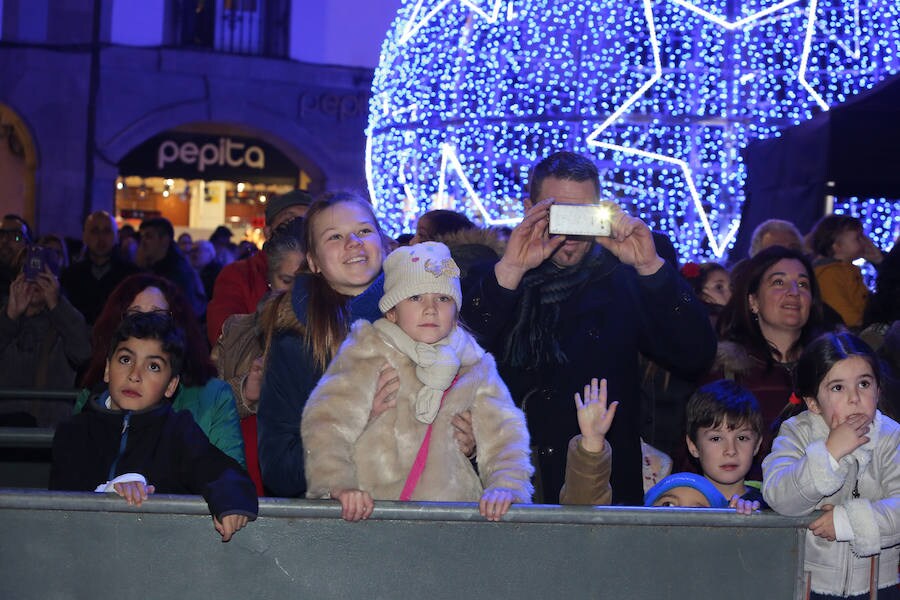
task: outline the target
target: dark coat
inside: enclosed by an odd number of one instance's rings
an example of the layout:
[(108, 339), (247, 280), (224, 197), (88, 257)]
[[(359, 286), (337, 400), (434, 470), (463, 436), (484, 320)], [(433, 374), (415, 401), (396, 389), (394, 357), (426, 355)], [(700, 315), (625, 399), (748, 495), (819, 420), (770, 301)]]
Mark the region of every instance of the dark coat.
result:
[(534, 369), (512, 368), (505, 359), (505, 345), (521, 309), (522, 290), (507, 290), (499, 286), (491, 263), (473, 268), (463, 287), (464, 304), (461, 315), (465, 324), (477, 333), (483, 346), (497, 357), (500, 373), (515, 399), (526, 413), (533, 444), (536, 444), (544, 502), (556, 502), (564, 478), (568, 441), (579, 431), (573, 398), (593, 377), (608, 378), (609, 401), (620, 401), (611, 431), (607, 437), (613, 449), (612, 475), (613, 503), (641, 505), (643, 501), (642, 464), (640, 441), (641, 416), (639, 352), (686, 378), (706, 372), (715, 356), (716, 341), (705, 308), (671, 266), (666, 263), (655, 275), (643, 277), (604, 250), (588, 279), (561, 304), (557, 338), (569, 361), (565, 364), (544, 364)]
[(165, 257), (151, 266), (149, 271), (168, 280), (180, 288), (185, 298), (191, 305), (197, 317), (205, 316), (207, 299), (200, 277), (174, 243), (172, 243)]
[[(273, 495), (291, 497), (303, 496), (306, 491), (304, 464), (304, 452), (300, 432), (301, 417), (308, 398), (324, 372), (315, 365), (311, 353), (300, 333), (301, 327), (305, 325), (308, 296), (307, 287), (308, 276), (299, 276), (295, 282), (290, 303), (282, 303), (278, 318), (278, 331), (272, 342), (266, 358), (266, 366), (257, 414), (259, 460), (264, 485)], [(377, 304), (383, 295), (384, 276), (379, 276), (364, 292), (350, 300), (350, 322), (360, 319), (374, 321), (382, 316)]]
[(92, 268), (93, 264), (89, 258), (74, 263), (64, 271), (60, 279), (61, 285), (67, 297), (75, 308), (84, 316), (86, 322), (90, 325), (94, 323), (102, 310), (110, 294), (120, 282), (129, 276), (140, 271), (135, 265), (123, 261), (119, 258), (117, 248), (111, 256), (108, 269), (98, 279), (94, 274)]
[(245, 471), (237, 462), (212, 445), (187, 411), (174, 411), (168, 402), (142, 411), (128, 412), (109, 410), (95, 397), (85, 410), (57, 428), (53, 444), (53, 459), (49, 486), (51, 490), (92, 491), (100, 484), (126, 473), (140, 473), (160, 493), (202, 495), (207, 502), (211, 514), (220, 519), (228, 514), (243, 514), (254, 520), (258, 512), (258, 502), (254, 485)]

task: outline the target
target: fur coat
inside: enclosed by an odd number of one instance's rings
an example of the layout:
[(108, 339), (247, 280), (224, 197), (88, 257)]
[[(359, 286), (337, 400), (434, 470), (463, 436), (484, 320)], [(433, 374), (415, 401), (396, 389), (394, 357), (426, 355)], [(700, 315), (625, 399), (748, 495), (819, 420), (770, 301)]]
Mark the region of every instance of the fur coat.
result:
[[(414, 408), (416, 395), (422, 384), (416, 377), (415, 364), (404, 354), (390, 345), (371, 323), (360, 320), (353, 324), (350, 334), (308, 400), (301, 421), (308, 498), (328, 498), (332, 489), (359, 489), (367, 491), (377, 500), (398, 500), (428, 427), (415, 419)], [(412, 500), (477, 502), (485, 489), (505, 488), (513, 491), (516, 503), (530, 503), (532, 494), (529, 438), (523, 414), (513, 403), (507, 388), (498, 375), (493, 358), (487, 354), (478, 362), (460, 370), (457, 381), (449, 390), (434, 422), (426, 466), (412, 496)], [(397, 370), (400, 383), (396, 406), (368, 422), (380, 370), (386, 361)], [(478, 474), (460, 450), (454, 437), (453, 415), (471, 409), (474, 435), (477, 443)]]

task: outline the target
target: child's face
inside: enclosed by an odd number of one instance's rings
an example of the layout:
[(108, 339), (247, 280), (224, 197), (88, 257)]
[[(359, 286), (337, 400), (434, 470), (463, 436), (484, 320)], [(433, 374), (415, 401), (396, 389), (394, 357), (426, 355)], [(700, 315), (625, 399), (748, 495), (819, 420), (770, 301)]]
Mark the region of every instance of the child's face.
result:
[(878, 385), (872, 368), (868, 361), (858, 355), (838, 361), (825, 376), (819, 385), (817, 398), (805, 398), (808, 407), (813, 413), (821, 414), (828, 425), (832, 428), (845, 422), (851, 415), (862, 414), (870, 419), (874, 419), (878, 398)]
[(355, 202), (340, 202), (316, 214), (311, 225), (310, 252), (307, 257), (310, 270), (315, 273), (321, 273), (335, 291), (350, 296), (356, 296), (364, 292), (381, 271), (384, 257), (384, 248), (379, 230), (369, 211)]
[(653, 504), (654, 507), (680, 507), (703, 508), (710, 508), (710, 503), (704, 494), (692, 487), (683, 486), (670, 489), (660, 496)]
[(726, 305), (729, 301), (732, 295), (731, 285), (728, 272), (724, 270), (717, 270), (710, 274), (702, 289), (703, 296), (703, 300), (709, 303), (722, 306)]
[(760, 447), (761, 437), (745, 423), (730, 428), (727, 422), (711, 427), (702, 427), (698, 429), (695, 442), (688, 437), (687, 442), (690, 454), (699, 460), (703, 475), (712, 482), (727, 498), (736, 493), (742, 493), (744, 478), (752, 465), (753, 459)]
[(861, 230), (849, 229), (838, 234), (833, 243), (834, 258), (841, 260), (847, 260), (851, 261), (864, 256), (864, 235)]
[(109, 391), (112, 405), (119, 410), (138, 411), (160, 404), (164, 397), (171, 398), (175, 393), (179, 380), (179, 376), (173, 376), (167, 353), (163, 351), (161, 341), (152, 339), (129, 338), (118, 345), (111, 358), (107, 362), (104, 379), (109, 385)]
[(396, 324), (415, 341), (430, 344), (435, 343), (447, 337), (455, 326), (457, 309), (455, 301), (451, 296), (435, 293), (426, 293), (407, 298), (388, 311), (385, 315), (388, 320)]

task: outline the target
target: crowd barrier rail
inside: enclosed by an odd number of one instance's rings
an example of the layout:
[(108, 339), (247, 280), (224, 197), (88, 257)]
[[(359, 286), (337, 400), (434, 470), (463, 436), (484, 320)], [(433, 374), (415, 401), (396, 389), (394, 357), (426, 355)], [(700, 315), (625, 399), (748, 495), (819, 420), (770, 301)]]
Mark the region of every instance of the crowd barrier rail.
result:
[(0, 598), (86, 598), (347, 599), (588, 599), (601, 598), (686, 600), (699, 598), (796, 599), (806, 597), (803, 564), (805, 526), (815, 517), (787, 518), (769, 512), (746, 516), (723, 510), (548, 506), (514, 506), (499, 524), (484, 521), (474, 504), (378, 502), (370, 520), (357, 523), (343, 522), (336, 502), (261, 498), (259, 519), (222, 544), (201, 497), (154, 495), (138, 509), (111, 495), (2, 489), (0, 493)]

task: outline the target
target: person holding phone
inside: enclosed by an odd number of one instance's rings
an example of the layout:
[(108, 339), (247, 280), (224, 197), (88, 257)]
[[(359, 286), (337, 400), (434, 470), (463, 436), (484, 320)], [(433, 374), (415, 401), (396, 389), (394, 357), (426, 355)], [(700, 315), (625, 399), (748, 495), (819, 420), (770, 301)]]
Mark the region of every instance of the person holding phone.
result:
[(537, 469), (538, 502), (557, 502), (565, 474), (567, 445), (579, 429), (572, 395), (597, 372), (606, 374), (610, 396), (620, 401), (615, 421), (607, 437), (612, 448), (612, 476), (613, 504), (643, 504), (642, 459), (639, 433), (641, 420), (639, 353), (645, 355), (683, 377), (690, 378), (706, 372), (715, 355), (716, 341), (705, 309), (676, 271), (657, 254), (651, 230), (639, 219), (621, 211), (612, 211), (608, 236), (550, 234), (550, 207), (554, 204), (600, 205), (599, 173), (591, 159), (571, 152), (558, 152), (537, 163), (531, 174), (529, 197), (524, 201), (525, 217), (511, 234), (505, 254), (498, 262), (474, 266), (463, 286), (462, 319), (488, 351), (497, 357), (499, 370), (514, 398), (527, 415)]
[[(0, 387), (24, 389), (74, 389), (76, 373), (89, 359), (91, 352), (88, 328), (83, 317), (60, 292), (60, 285), (57, 277), (58, 265), (39, 247), (32, 247), (26, 252), (21, 271), (11, 284), (9, 298), (0, 315)], [(71, 406), (61, 402), (32, 401), (4, 401), (3, 410), (7, 415), (16, 412), (25, 412), (24, 421), (13, 420), (14, 423), (51, 427), (71, 413)]]

